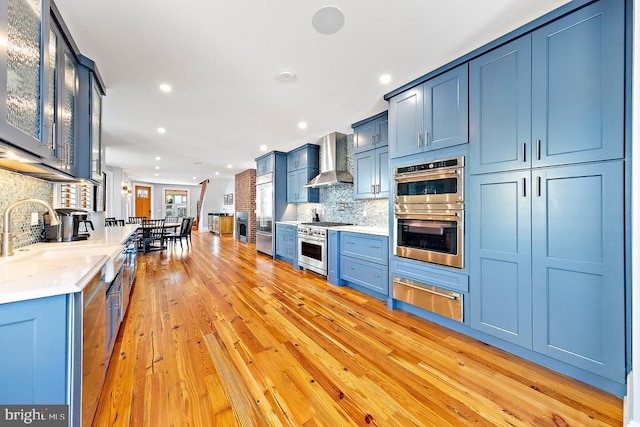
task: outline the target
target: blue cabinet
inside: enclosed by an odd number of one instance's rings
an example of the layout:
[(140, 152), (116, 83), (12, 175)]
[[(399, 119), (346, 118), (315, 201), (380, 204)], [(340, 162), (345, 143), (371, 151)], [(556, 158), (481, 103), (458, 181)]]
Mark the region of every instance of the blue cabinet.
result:
[(276, 232), (276, 240), (275, 259), (282, 259), (295, 265), (297, 264), (297, 225), (277, 223), (275, 228)]
[(392, 97), (389, 101), (389, 120), (390, 124), (389, 143), (390, 158), (394, 158), (452, 146), (468, 142), (468, 66), (466, 63), (429, 80), (422, 84)]
[(388, 113), (384, 112), (352, 125), (354, 132), (354, 187), (353, 199), (363, 199), (388, 198), (389, 193), (388, 164)]
[(68, 327), (68, 304), (66, 295), (51, 297), (5, 304), (0, 304), (0, 340), (3, 348), (0, 354), (0, 401), (4, 404), (68, 404), (67, 387), (69, 378), (67, 353), (70, 337)]
[(260, 157), (256, 158), (256, 176), (258, 176), (273, 172), (274, 168), (274, 157), (271, 152)]
[(472, 128), (469, 165), (471, 174), (621, 158), (624, 154), (623, 138), (624, 122), (624, 2), (601, 1), (571, 14), (470, 62), (470, 120)]
[(389, 198), (389, 185), (388, 170), (389, 166), (388, 151), (388, 147), (382, 147), (358, 153), (354, 155), (354, 177), (353, 196), (354, 200), (363, 199)]
[(468, 164), (470, 173), (478, 173), (530, 168), (531, 147), (531, 35), (526, 35), (502, 47), (492, 51), (470, 62), (470, 86), (469, 90), (470, 104), (470, 126), (474, 130), (470, 135), (469, 159)]
[(292, 151), (287, 154), (287, 203), (315, 203), (319, 202), (319, 189), (315, 188), (305, 188), (306, 184), (319, 173), (319, 146), (314, 144), (307, 144)]
[(78, 67), (78, 110), (77, 131), (78, 135), (73, 166), (73, 175), (79, 178), (90, 180), (97, 183), (102, 181), (102, 166), (103, 160), (101, 138), (102, 98), (105, 93), (104, 86), (100, 79), (95, 63), (91, 60), (81, 55)]
[(625, 382), (624, 256), (624, 181), (622, 160), (589, 164), (472, 176), (470, 186), (471, 199), (468, 205), (470, 224), (470, 250), (471, 324), (474, 328), (618, 382)]
[(344, 285), (344, 281), (340, 279), (340, 253), (339, 238), (340, 232), (330, 228), (327, 232), (327, 281), (332, 284), (337, 285)]
[(470, 310), (471, 324), (473, 328), (529, 349), (532, 345), (531, 266), (531, 210), (530, 171), (520, 171), (474, 176), (470, 177), (469, 193), (470, 199), (467, 205), (470, 239), (470, 281), (471, 301)]
[(347, 232), (341, 232), (339, 236), (339, 278), (343, 281), (372, 291), (381, 296), (385, 296), (389, 294), (388, 283), (388, 259), (389, 255), (388, 244), (388, 237), (361, 233)]
[(50, 158), (52, 154), (52, 142), (51, 135), (53, 128), (52, 110), (48, 110), (54, 99), (50, 89), (48, 77), (55, 67), (55, 63), (45, 59), (49, 44), (48, 20), (49, 10), (49, 3), (45, 1), (37, 1), (33, 2), (24, 0), (13, 2), (2, 0), (0, 10), (0, 27), (5, 41), (11, 41), (2, 45), (2, 69), (0, 73), (0, 112), (0, 139), (8, 142), (43, 158)]
[(380, 147), (387, 146), (388, 144), (388, 112), (386, 111), (351, 125), (354, 132), (354, 136), (353, 140), (354, 146), (354, 154)]

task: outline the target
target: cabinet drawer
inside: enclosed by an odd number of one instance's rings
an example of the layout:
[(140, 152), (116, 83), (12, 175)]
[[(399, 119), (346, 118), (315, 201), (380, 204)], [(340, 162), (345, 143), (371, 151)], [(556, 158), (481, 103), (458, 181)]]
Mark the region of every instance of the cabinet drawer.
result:
[(340, 250), (341, 255), (346, 255), (373, 262), (384, 265), (388, 265), (388, 237), (347, 232), (343, 232), (340, 236)]
[(435, 286), (442, 287), (456, 291), (465, 292), (469, 292), (469, 275), (452, 271), (447, 271), (443, 268), (439, 267), (434, 267), (428, 263), (418, 261), (393, 259), (391, 262), (391, 268), (392, 274), (423, 282), (426, 282)]
[(463, 294), (450, 291), (426, 284), (421, 283), (406, 279), (393, 276), (393, 298), (413, 305), (457, 321), (463, 322)]
[(388, 295), (388, 268), (382, 265), (356, 259), (346, 256), (340, 256), (340, 278), (346, 281), (350, 282), (386, 295)]

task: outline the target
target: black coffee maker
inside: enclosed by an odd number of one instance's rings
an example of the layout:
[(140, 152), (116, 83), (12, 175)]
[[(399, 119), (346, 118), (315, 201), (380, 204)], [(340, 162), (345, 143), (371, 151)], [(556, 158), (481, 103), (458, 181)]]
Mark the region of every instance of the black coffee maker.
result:
[(59, 217), (60, 221), (59, 225), (50, 226), (50, 218), (47, 212), (44, 216), (45, 228), (45, 240), (51, 242), (67, 242), (72, 241), (85, 240), (89, 237), (89, 233), (79, 233), (79, 226), (81, 219), (86, 219), (87, 212), (76, 209), (59, 208), (55, 210)]

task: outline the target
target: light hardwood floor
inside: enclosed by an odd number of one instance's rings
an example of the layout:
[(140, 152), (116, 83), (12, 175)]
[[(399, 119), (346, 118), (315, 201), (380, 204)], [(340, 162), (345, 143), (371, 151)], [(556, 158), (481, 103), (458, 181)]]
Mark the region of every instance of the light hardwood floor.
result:
[(399, 310), (388, 310), (384, 302), (347, 288), (333, 286), (313, 273), (294, 270), (291, 265), (256, 254), (254, 245), (237, 242), (230, 237), (194, 232), (192, 248), (180, 251), (180, 244), (169, 250), (140, 256), (137, 276), (128, 312), (119, 334), (93, 426), (343, 426), (354, 425), (387, 426), (622, 426), (622, 400)]

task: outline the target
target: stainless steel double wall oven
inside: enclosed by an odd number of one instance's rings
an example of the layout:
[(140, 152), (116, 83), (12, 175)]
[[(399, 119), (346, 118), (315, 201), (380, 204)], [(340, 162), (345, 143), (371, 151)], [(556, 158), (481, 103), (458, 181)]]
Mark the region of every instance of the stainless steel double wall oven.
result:
[(457, 268), (464, 268), (463, 250), (464, 240), (464, 156), (394, 168), (394, 254), (398, 256)]

